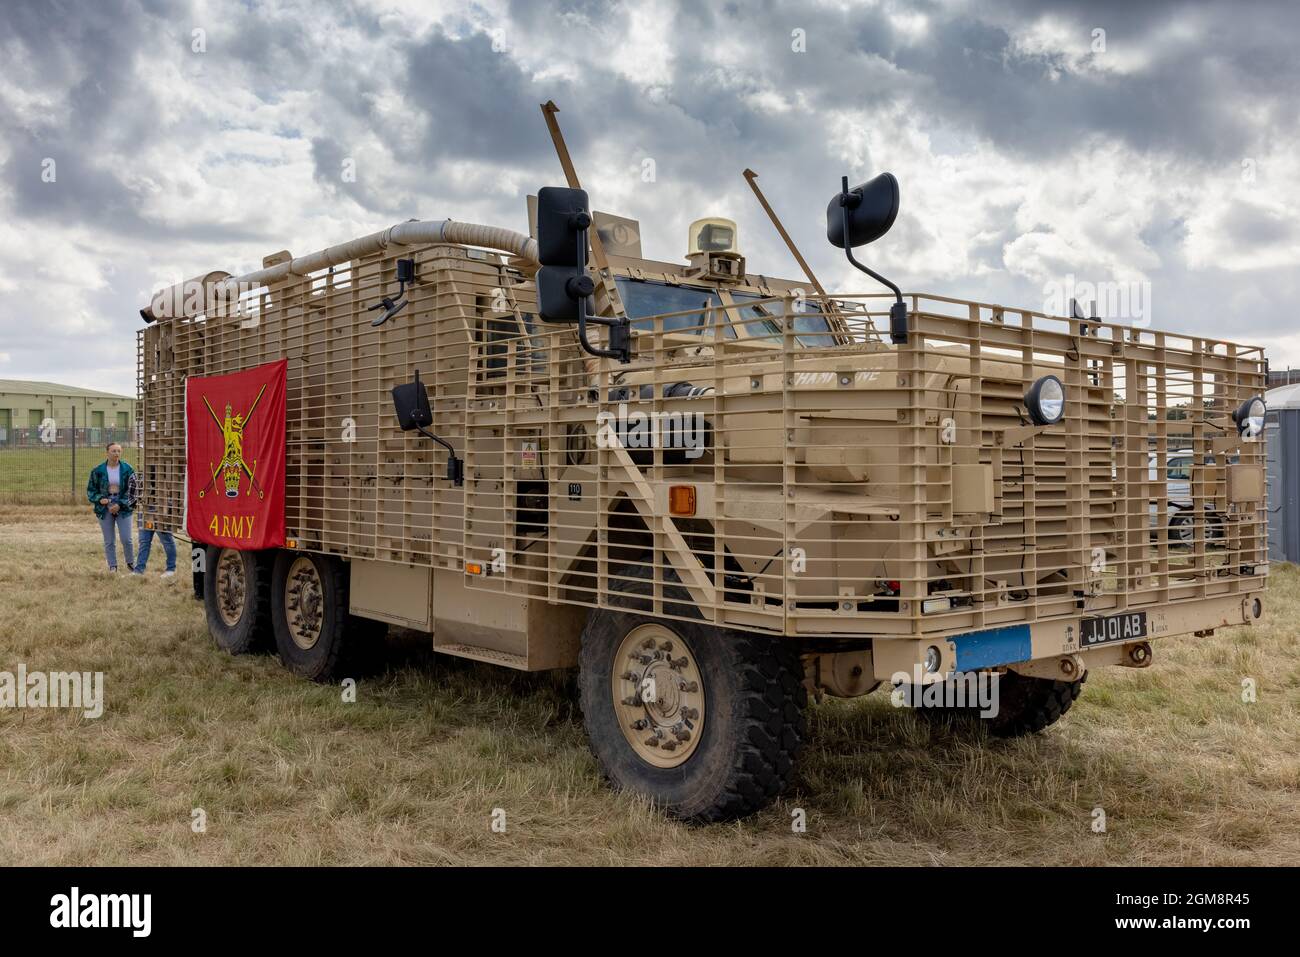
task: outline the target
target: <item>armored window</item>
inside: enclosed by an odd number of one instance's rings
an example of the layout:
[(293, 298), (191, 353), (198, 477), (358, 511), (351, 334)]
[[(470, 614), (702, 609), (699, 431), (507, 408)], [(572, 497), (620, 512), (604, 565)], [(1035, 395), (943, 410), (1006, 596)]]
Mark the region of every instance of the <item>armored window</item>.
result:
[[(713, 322), (714, 310), (722, 304), (716, 291), (702, 287), (676, 286), (649, 281), (620, 278), (617, 282), (623, 303), (634, 329), (642, 331), (653, 331), (654, 325), (650, 318), (667, 313), (683, 312), (662, 320), (662, 331), (701, 334)], [(725, 331), (728, 338), (736, 338), (736, 332), (728, 325)], [(706, 302), (711, 309), (706, 318), (704, 310)]]
[[(739, 311), (741, 321), (751, 338), (780, 340), (782, 329), (780, 318), (784, 313), (784, 304), (780, 299), (760, 303), (756, 301), (765, 298), (754, 294), (733, 292), (732, 297), (737, 305), (746, 304)], [(836, 345), (828, 321), (817, 304), (806, 300), (796, 302), (798, 308), (794, 317), (794, 327), (798, 342), (805, 347), (827, 347)]]

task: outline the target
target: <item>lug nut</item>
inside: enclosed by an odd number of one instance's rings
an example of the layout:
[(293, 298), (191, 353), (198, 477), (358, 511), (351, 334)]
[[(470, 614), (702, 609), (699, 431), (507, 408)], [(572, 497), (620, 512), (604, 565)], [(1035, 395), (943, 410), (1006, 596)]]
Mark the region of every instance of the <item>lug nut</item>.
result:
[(622, 699), (622, 704), (633, 707), (641, 703), (639, 698), (634, 695)]
[(659, 650), (666, 652), (670, 652), (674, 649), (671, 641), (665, 641), (659, 645)]
[(659, 741), (657, 737), (651, 736), (644, 741), (644, 744), (649, 747), (659, 747)]
[(683, 728), (677, 727), (679, 728), (674, 728), (673, 733), (677, 740), (684, 743), (690, 741), (691, 735), (689, 731)]
[(637, 675), (632, 672), (625, 672), (619, 676), (622, 680), (633, 681), (637, 681)]
[(646, 729), (648, 725), (647, 719), (638, 719), (629, 726), (636, 731), (641, 731)]
[(655, 648), (656, 644), (655, 640), (652, 638), (648, 638), (643, 641), (642, 648), (649, 650)]
[(683, 682), (680, 686), (680, 690), (687, 693), (696, 693), (699, 689), (698, 683), (694, 681), (689, 682)]
[(681, 713), (686, 720), (696, 720), (699, 715), (699, 710), (692, 708), (683, 708)]

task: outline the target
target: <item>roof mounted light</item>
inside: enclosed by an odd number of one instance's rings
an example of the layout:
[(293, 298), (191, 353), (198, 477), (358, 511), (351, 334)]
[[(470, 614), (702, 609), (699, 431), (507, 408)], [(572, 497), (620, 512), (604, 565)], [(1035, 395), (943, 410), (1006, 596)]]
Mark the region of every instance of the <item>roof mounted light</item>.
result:
[(1034, 425), (1045, 426), (1057, 424), (1063, 418), (1066, 398), (1064, 386), (1055, 375), (1046, 375), (1038, 379), (1031, 385), (1024, 398), (1026, 408)]
[(1243, 439), (1252, 439), (1258, 437), (1263, 431), (1267, 408), (1264, 398), (1257, 395), (1248, 399), (1233, 413), (1232, 417), (1238, 428), (1240, 435)]

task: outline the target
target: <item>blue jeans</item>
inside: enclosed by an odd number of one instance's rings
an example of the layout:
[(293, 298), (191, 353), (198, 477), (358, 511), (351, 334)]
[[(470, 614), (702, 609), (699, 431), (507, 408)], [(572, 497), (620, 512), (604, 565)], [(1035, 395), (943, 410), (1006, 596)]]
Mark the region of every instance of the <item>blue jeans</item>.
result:
[(122, 541), (127, 567), (131, 568), (134, 564), (134, 550), (133, 546), (131, 517), (129, 513), (121, 511), (114, 515), (106, 511), (103, 517), (99, 520), (104, 542), (104, 550), (109, 569), (115, 571), (117, 567), (116, 545), (114, 532), (115, 528)]
[[(138, 557), (134, 569), (137, 573), (144, 574), (150, 553), (155, 530), (146, 528), (140, 531), (140, 541)], [(164, 549), (166, 560), (166, 571), (175, 571), (177, 558), (177, 554), (173, 534), (167, 531), (157, 531), (156, 533), (160, 538)]]

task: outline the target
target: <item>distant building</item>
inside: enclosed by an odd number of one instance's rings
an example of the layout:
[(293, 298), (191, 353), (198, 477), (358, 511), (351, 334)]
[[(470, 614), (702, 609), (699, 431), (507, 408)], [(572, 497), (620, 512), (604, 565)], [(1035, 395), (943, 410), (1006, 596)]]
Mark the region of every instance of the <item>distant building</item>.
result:
[(134, 444), (136, 400), (128, 396), (39, 381), (0, 379), (0, 447), (40, 445), (66, 445), (71, 444), (74, 413), (77, 445), (101, 444), (111, 441)]
[(1300, 383), (1300, 369), (1288, 369), (1282, 370), (1270, 370), (1267, 374), (1266, 386), (1270, 389), (1282, 386)]

